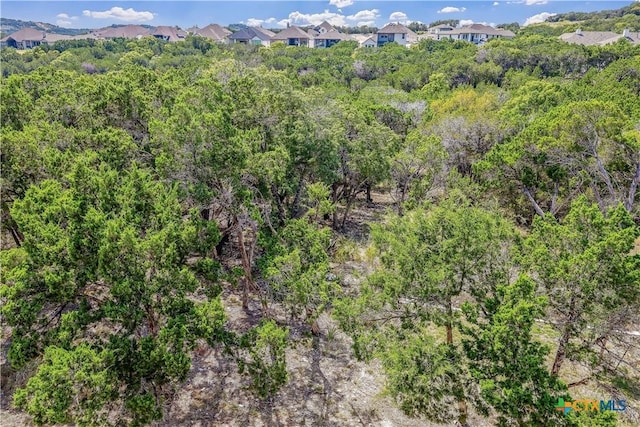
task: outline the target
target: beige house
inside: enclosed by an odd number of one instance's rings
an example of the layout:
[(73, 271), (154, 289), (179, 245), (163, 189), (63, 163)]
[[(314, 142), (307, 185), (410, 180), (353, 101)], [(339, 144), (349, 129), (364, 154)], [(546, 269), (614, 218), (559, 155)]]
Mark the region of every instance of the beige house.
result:
[(430, 37), (436, 40), (448, 39), (457, 40), (461, 40), (477, 44), (481, 44), (489, 40), (497, 38), (512, 38), (516, 35), (511, 31), (497, 28), (482, 24), (473, 24), (456, 28), (446, 25), (440, 25), (429, 29), (428, 33)]
[(192, 28), (188, 30), (189, 33), (206, 38), (216, 42), (223, 43), (228, 41), (227, 37), (233, 33), (231, 31), (223, 27), (218, 24), (211, 24), (201, 29), (197, 27)]
[(283, 42), (289, 46), (295, 46), (314, 47), (314, 37), (300, 28), (295, 26), (291, 26), (281, 31), (271, 38), (271, 42)]
[(24, 28), (16, 32), (15, 32), (10, 35), (0, 39), (0, 43), (4, 46), (20, 49), (30, 49), (40, 45), (52, 43), (62, 40), (72, 40), (71, 36), (49, 33), (30, 28)]
[(396, 23), (390, 23), (377, 32), (376, 38), (377, 46), (382, 46), (387, 43), (394, 42), (401, 45), (409, 47), (418, 41), (417, 34), (403, 25)]

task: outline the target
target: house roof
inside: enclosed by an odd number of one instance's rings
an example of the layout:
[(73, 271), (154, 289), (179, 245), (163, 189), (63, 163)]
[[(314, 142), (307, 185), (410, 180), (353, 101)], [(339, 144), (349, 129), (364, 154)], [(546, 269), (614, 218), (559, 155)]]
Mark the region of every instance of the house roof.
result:
[(320, 34), (314, 38), (317, 40), (354, 40), (350, 35), (341, 33), (334, 29), (335, 30), (328, 31), (325, 33)]
[(229, 39), (234, 40), (250, 40), (256, 38), (260, 40), (265, 41), (271, 40), (272, 36), (276, 33), (257, 27), (247, 27), (249, 28), (242, 29), (228, 36)]
[(73, 39), (71, 36), (67, 35), (48, 33), (46, 34), (45, 35), (45, 41), (48, 43), (53, 43), (59, 41), (65, 40), (69, 40)]
[(374, 39), (375, 38), (371, 36), (361, 41), (359, 41), (359, 43), (361, 46), (369, 42), (375, 44), (377, 44), (376, 40)]
[(608, 31), (585, 31), (577, 30), (576, 32), (561, 34), (560, 39), (568, 43), (584, 45), (604, 45), (614, 43), (623, 38), (628, 40), (634, 44), (640, 44), (640, 33), (634, 33), (625, 31), (624, 35)]
[(265, 40), (272, 38), (275, 34), (275, 33), (269, 30), (265, 29), (261, 27), (250, 27), (256, 34), (258, 37), (262, 39), (260, 35), (261, 34), (267, 37)]
[(228, 35), (232, 34), (232, 32), (218, 24), (211, 24), (201, 29), (195, 28), (194, 30), (194, 34), (200, 36), (216, 41), (220, 41), (225, 39)]
[(334, 27), (326, 21), (323, 21), (321, 24), (314, 28), (321, 28), (326, 29), (324, 30), (328, 32), (336, 29)]
[(473, 24), (454, 29), (450, 31), (447, 31), (447, 34), (482, 34), (498, 36), (507, 37), (513, 37), (516, 35), (509, 30), (499, 29), (486, 25), (480, 24)]
[(293, 38), (298, 39), (313, 39), (313, 36), (307, 33), (298, 27), (294, 26), (285, 29), (273, 36), (271, 40), (285, 40)]
[(44, 39), (47, 33), (30, 28), (24, 28), (11, 34), (2, 40), (7, 40), (10, 38), (17, 42), (30, 41), (40, 41)]
[(95, 32), (96, 35), (101, 38), (125, 38), (132, 39), (151, 34), (148, 28), (138, 25), (124, 25), (126, 26), (113, 27), (109, 27), (97, 30)]
[(378, 34), (403, 34), (416, 35), (414, 32), (403, 25), (398, 23), (392, 23), (388, 24), (383, 28), (378, 31)]
[(184, 38), (184, 32), (177, 29), (179, 28), (168, 26), (157, 26), (150, 34), (155, 37), (160, 37), (165, 38), (169, 41), (176, 41), (180, 40)]
[(428, 28), (429, 32), (434, 32), (432, 31), (439, 30), (450, 31), (454, 29), (454, 27), (450, 25), (446, 24), (441, 24)]

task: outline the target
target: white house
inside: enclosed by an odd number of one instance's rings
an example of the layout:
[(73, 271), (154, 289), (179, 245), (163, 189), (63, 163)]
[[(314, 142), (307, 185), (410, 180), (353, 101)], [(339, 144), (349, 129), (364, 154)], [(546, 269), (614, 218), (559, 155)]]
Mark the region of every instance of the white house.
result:
[(398, 23), (392, 23), (387, 25), (377, 32), (377, 46), (382, 46), (387, 43), (393, 42), (408, 47), (417, 42), (417, 35), (413, 31)]

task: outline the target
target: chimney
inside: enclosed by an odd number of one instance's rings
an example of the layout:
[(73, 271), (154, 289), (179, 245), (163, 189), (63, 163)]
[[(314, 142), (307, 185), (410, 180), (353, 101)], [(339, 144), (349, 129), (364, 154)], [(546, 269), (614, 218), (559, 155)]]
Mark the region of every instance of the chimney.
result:
[(623, 37), (628, 38), (630, 37), (630, 30), (627, 28), (626, 27), (623, 31)]
[(582, 31), (581, 28), (579, 28), (576, 30), (576, 34), (578, 35), (582, 35)]

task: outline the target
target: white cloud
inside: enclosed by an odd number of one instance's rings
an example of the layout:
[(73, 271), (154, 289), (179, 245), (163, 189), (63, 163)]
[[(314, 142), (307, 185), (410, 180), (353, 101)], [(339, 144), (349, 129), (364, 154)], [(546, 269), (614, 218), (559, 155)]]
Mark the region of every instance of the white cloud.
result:
[(329, 4), (338, 7), (336, 8), (341, 8), (353, 5), (354, 4), (354, 0), (330, 0), (329, 3)]
[(352, 15), (347, 16), (346, 19), (350, 21), (375, 21), (380, 15), (378, 9), (372, 9), (370, 10), (362, 10)]
[(542, 13), (537, 14), (530, 17), (526, 19), (523, 25), (523, 26), (527, 26), (532, 24), (541, 23), (545, 21), (548, 18), (557, 14), (555, 13), (542, 12)]
[(357, 22), (356, 26), (358, 27), (365, 26), (373, 27), (375, 25), (375, 21), (371, 20), (372, 21), (361, 21)]
[(78, 20), (78, 16), (70, 16), (66, 13), (59, 13), (59, 14), (55, 16), (59, 19), (56, 21), (56, 25), (63, 27), (67, 27), (72, 25), (72, 21)]
[(445, 7), (437, 11), (437, 13), (452, 13), (463, 12), (467, 9), (464, 7), (461, 8), (448, 6), (449, 7)]
[(154, 14), (148, 11), (137, 11), (132, 8), (126, 9), (119, 7), (112, 7), (111, 9), (104, 11), (96, 11), (84, 10), (82, 15), (89, 17), (99, 19), (113, 19), (130, 22), (133, 21), (138, 21), (140, 22), (153, 20)]
[(528, 6), (535, 5), (544, 5), (548, 3), (548, 0), (524, 0), (524, 4)]
[(390, 21), (401, 22), (409, 20), (407, 14), (403, 12), (398, 11), (390, 14), (389, 19)]
[[(310, 25), (320, 25), (324, 20), (335, 26), (346, 26), (355, 24), (360, 25), (375, 25), (375, 21), (380, 15), (378, 8), (369, 10), (361, 10), (352, 15), (345, 16), (341, 13), (331, 12), (327, 10), (321, 13), (316, 13), (308, 14), (297, 11), (289, 13), (288, 17), (278, 21), (277, 24), (282, 27), (289, 25), (305, 26)], [(276, 22), (275, 18), (271, 18), (263, 22), (272, 23)], [(253, 17), (254, 22), (259, 21)]]
[(276, 22), (276, 18), (272, 17), (271, 17), (267, 19), (263, 22), (271, 24)]
[(491, 5), (495, 6), (499, 6), (500, 3), (496, 1)]
[(249, 18), (246, 22), (245, 21), (246, 25), (254, 27), (260, 26), (261, 24), (265, 22), (265, 20), (261, 19), (254, 18)]

